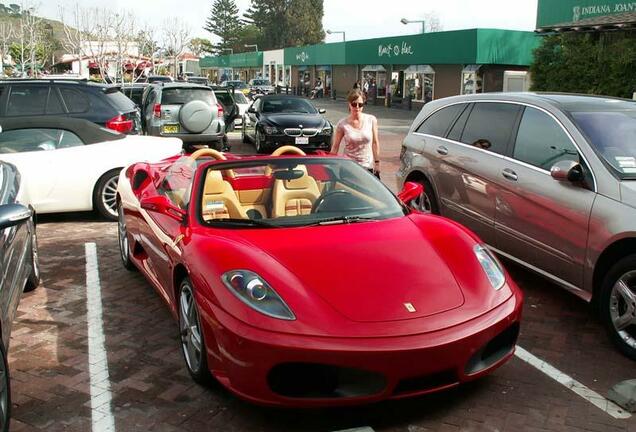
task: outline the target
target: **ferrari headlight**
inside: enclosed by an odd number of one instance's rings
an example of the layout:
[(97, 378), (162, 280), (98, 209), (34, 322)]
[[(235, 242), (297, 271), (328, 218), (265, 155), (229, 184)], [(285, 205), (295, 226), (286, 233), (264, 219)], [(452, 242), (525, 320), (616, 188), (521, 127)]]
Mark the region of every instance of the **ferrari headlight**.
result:
[(259, 276), (255, 273), (248, 270), (233, 270), (223, 274), (222, 281), (228, 289), (244, 303), (261, 313), (274, 318), (285, 320), (295, 320), (295, 316), (291, 310), (274, 290)]
[(264, 126), (264, 130), (267, 135), (273, 135), (278, 133), (278, 129), (276, 127), (270, 126)]
[(491, 284), (494, 289), (497, 290), (501, 289), (505, 282), (505, 277), (503, 269), (496, 257), (485, 246), (479, 245), (475, 245), (473, 249), (476, 256)]

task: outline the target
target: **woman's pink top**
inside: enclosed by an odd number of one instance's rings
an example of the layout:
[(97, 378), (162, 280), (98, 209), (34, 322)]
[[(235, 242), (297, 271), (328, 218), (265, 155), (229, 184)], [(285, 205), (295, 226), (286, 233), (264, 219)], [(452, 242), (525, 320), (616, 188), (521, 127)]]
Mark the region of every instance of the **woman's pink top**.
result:
[(354, 160), (365, 168), (372, 169), (374, 165), (372, 146), (373, 138), (373, 126), (377, 121), (374, 115), (361, 113), (361, 125), (360, 129), (353, 127), (350, 122), (348, 117), (341, 120), (337, 125), (336, 129), (342, 133), (343, 137), (341, 143), (344, 142), (344, 155)]

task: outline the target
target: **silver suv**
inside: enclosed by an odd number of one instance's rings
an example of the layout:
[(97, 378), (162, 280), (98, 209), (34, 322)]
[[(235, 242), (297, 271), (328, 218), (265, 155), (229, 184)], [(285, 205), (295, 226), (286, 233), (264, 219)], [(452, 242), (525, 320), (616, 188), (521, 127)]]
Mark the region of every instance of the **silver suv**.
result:
[(636, 143), (636, 103), (628, 100), (576, 95), (523, 93), (519, 94), (480, 94), (442, 99), (426, 104), (414, 122), (403, 144), (397, 182), (416, 181), (424, 185), (424, 193), (412, 203), (422, 210), (443, 215), (464, 224), (476, 233), (496, 252), (537, 272), (584, 299), (598, 305), (601, 317), (611, 339), (624, 354), (636, 361)]
[(142, 102), (142, 120), (144, 129), (147, 135), (176, 137), (181, 139), (184, 143), (207, 143), (212, 147), (221, 147), (225, 136), (224, 107), (218, 102), (212, 88), (201, 85), (177, 82), (173, 83), (153, 83), (145, 91)]

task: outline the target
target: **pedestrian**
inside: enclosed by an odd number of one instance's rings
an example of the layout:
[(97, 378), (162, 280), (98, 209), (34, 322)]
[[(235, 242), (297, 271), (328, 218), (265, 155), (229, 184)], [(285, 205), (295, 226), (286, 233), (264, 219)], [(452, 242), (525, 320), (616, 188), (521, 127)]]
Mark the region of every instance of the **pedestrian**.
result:
[(354, 81), (353, 88), (351, 89), (356, 90), (360, 90), (360, 81), (356, 81), (355, 83)]
[(338, 122), (332, 143), (331, 154), (338, 154), (342, 142), (344, 142), (344, 155), (352, 159), (368, 170), (377, 177), (380, 178), (380, 162), (379, 158), (380, 148), (378, 136), (378, 131), (377, 120), (375, 116), (363, 113), (364, 103), (364, 98), (360, 89), (351, 90), (347, 98), (349, 111), (349, 115)]

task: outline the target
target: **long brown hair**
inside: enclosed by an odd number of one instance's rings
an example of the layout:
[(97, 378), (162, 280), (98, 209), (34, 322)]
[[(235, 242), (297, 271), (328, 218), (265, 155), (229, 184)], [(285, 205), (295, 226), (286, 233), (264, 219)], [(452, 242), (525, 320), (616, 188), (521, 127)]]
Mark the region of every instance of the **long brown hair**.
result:
[(348, 94), (347, 99), (349, 104), (350, 104), (360, 98), (364, 100), (364, 96), (362, 92), (358, 89), (352, 89)]

